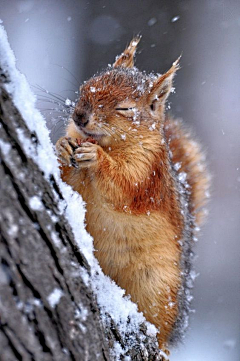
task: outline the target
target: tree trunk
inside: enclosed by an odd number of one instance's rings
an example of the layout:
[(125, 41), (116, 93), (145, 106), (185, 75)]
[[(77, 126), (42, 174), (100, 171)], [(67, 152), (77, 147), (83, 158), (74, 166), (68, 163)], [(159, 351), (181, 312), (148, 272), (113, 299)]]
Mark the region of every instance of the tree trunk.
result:
[[(10, 95), (5, 86), (10, 80), (8, 74), (4, 74), (0, 69), (0, 173), (1, 184), (0, 193), (0, 219), (1, 235), (0, 258), (1, 262), (0, 273), (0, 359), (5, 361), (20, 360), (54, 360), (58, 361), (65, 360), (115, 360), (116, 358), (111, 352), (111, 348), (117, 340), (124, 350), (126, 340), (122, 339), (117, 327), (109, 315), (109, 327), (103, 325), (100, 318), (98, 306), (90, 284), (86, 283), (84, 275), (90, 274), (90, 267), (75, 242), (71, 228), (59, 209), (59, 202), (63, 197), (53, 176), (49, 183), (37, 165), (25, 152), (22, 142), (23, 136), (25, 144), (31, 145), (31, 151), (34, 152), (38, 143), (37, 136), (29, 131), (21, 115), (14, 105)], [(146, 326), (143, 324), (138, 334), (130, 335), (132, 347), (127, 346), (125, 356), (129, 354), (128, 360), (160, 360), (161, 356), (156, 343), (156, 339), (146, 336)]]

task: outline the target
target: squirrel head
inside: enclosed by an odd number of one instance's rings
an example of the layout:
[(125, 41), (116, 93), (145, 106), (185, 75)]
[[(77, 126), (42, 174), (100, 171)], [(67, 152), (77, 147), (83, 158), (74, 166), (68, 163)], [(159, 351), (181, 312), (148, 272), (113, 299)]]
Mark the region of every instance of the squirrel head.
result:
[(134, 138), (143, 133), (149, 134), (149, 131), (159, 132), (162, 126), (164, 119), (165, 102), (172, 88), (172, 81), (175, 73), (179, 68), (179, 59), (173, 63), (172, 67), (163, 75), (147, 74), (138, 70), (134, 65), (134, 57), (137, 45), (140, 40), (140, 36), (132, 40), (129, 45), (121, 55), (117, 57), (114, 64), (101, 73), (91, 78), (80, 87), (80, 97), (72, 116), (77, 131), (84, 137), (93, 137), (102, 145), (108, 146), (125, 140), (132, 131), (134, 134)]

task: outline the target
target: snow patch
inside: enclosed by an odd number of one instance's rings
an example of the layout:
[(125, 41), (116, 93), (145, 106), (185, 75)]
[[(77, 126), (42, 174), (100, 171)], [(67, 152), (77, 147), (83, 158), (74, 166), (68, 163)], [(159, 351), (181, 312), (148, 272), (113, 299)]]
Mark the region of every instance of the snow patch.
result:
[(32, 209), (36, 211), (40, 211), (44, 209), (41, 199), (37, 196), (34, 196), (29, 199), (29, 204), (31, 208)]
[(71, 106), (72, 105), (72, 101), (68, 98), (66, 98), (65, 103), (66, 106)]
[(48, 302), (52, 308), (55, 308), (57, 304), (58, 304), (60, 300), (63, 295), (63, 291), (60, 289), (55, 288), (52, 292), (47, 298)]
[(59, 238), (56, 233), (52, 231), (51, 234), (51, 238), (56, 246), (56, 247), (60, 248), (62, 244)]
[(18, 225), (14, 224), (13, 224), (8, 228), (8, 232), (9, 236), (14, 238), (17, 237), (19, 228)]
[(11, 149), (11, 147), (9, 143), (7, 143), (0, 139), (0, 148), (2, 152), (4, 155), (5, 156), (7, 156)]
[(173, 166), (176, 171), (180, 170), (181, 166), (181, 162), (178, 162), (173, 165), (175, 166)]
[(184, 172), (180, 172), (178, 175), (178, 178), (180, 182), (184, 184), (186, 181), (187, 175), (188, 174)]

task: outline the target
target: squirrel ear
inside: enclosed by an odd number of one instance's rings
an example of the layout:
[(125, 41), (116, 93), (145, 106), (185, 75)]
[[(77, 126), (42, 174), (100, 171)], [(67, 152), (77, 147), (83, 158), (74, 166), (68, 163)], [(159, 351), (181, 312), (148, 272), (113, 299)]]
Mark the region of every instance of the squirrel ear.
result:
[(152, 87), (150, 89), (147, 100), (148, 100), (148, 103), (153, 111), (155, 111), (158, 107), (159, 106), (164, 104), (172, 88), (172, 84), (173, 78), (176, 72), (180, 67), (179, 63), (181, 56), (173, 63), (173, 64), (171, 68), (164, 74), (159, 76), (154, 82)]
[(136, 50), (138, 44), (141, 38), (141, 37), (139, 34), (137, 37), (133, 38), (129, 45), (120, 56), (117, 56), (116, 59), (115, 63), (113, 65), (114, 68), (119, 67), (132, 68), (134, 65), (134, 57)]

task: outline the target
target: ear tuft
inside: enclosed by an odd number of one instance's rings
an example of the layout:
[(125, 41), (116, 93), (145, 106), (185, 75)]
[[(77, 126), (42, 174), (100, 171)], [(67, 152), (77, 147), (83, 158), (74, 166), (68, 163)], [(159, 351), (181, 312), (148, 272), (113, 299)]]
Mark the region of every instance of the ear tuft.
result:
[(179, 60), (180, 62), (181, 55), (173, 64), (172, 66), (165, 74), (161, 75), (155, 80), (148, 96), (148, 102), (152, 110), (156, 110), (159, 106), (164, 104), (167, 98), (171, 91), (173, 78), (176, 72), (176, 71), (180, 69)]
[(182, 54), (175, 60), (177, 61), (173, 62), (172, 66), (175, 67), (175, 72), (180, 69), (180, 60), (182, 56)]
[(114, 68), (119, 67), (132, 68), (134, 65), (134, 57), (136, 50), (138, 44), (141, 38), (141, 36), (139, 35), (132, 39), (132, 40), (129, 45), (121, 55), (117, 57), (115, 62), (113, 65)]

